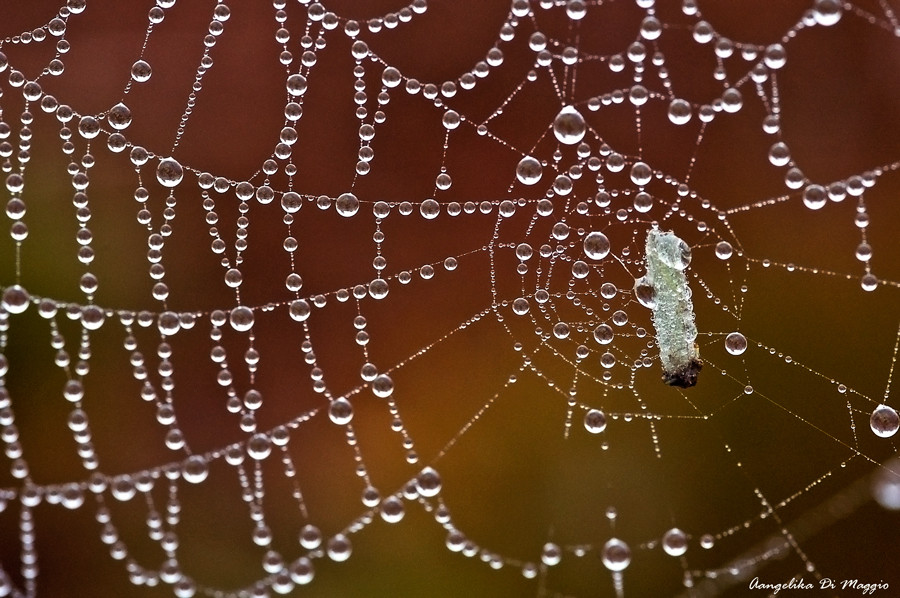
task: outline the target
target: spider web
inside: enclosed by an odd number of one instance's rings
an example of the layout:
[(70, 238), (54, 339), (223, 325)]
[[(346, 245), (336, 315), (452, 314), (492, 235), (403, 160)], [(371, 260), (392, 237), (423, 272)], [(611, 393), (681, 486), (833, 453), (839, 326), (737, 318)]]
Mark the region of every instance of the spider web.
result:
[[(868, 591), (887, 595), (900, 585), (891, 561), (900, 507), (896, 398), (900, 264), (897, 253), (900, 19), (887, 0), (708, 3), (632, 1), (396, 2), (128, 3), (73, 0), (0, 6), (0, 144), (10, 235), (0, 246), (0, 429), (6, 465), (0, 479), (0, 596), (107, 595), (160, 596), (379, 595), (695, 596), (746, 595), (754, 586), (800, 580), (833, 594)], [(653, 227), (673, 232), (691, 247), (688, 277), (703, 368), (693, 389), (664, 385), (651, 312), (634, 288), (645, 271), (645, 237)]]

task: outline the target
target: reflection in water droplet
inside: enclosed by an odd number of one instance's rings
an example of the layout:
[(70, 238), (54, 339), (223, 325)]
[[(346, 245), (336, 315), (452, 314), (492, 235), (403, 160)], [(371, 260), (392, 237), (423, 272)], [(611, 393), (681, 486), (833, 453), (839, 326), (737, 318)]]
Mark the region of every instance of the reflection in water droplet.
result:
[(161, 160), (157, 169), (157, 179), (163, 186), (171, 188), (176, 186), (183, 180), (183, 169), (179, 162), (170, 157)]
[(748, 345), (746, 337), (739, 332), (732, 332), (726, 336), (725, 343), (726, 350), (732, 355), (742, 355), (746, 350)]
[(584, 138), (586, 130), (586, 125), (583, 116), (572, 106), (565, 106), (554, 119), (553, 128), (554, 135), (559, 142), (568, 145), (573, 145), (578, 143)]
[(878, 436), (884, 438), (888, 438), (894, 436), (900, 427), (900, 417), (895, 409), (887, 405), (881, 404), (872, 413), (870, 419), (870, 426), (873, 432)]
[(538, 160), (530, 156), (525, 156), (518, 162), (516, 169), (516, 176), (520, 183), (527, 185), (533, 185), (539, 182), (542, 176), (542, 165)]
[(611, 571), (617, 572), (622, 571), (627, 568), (631, 561), (631, 551), (628, 545), (624, 542), (616, 538), (611, 538), (604, 546), (602, 550), (601, 557), (604, 566)]
[(594, 260), (598, 260), (602, 259), (608, 255), (610, 250), (610, 246), (609, 239), (601, 232), (595, 231), (588, 234), (585, 238), (583, 243), (584, 251), (587, 257)]

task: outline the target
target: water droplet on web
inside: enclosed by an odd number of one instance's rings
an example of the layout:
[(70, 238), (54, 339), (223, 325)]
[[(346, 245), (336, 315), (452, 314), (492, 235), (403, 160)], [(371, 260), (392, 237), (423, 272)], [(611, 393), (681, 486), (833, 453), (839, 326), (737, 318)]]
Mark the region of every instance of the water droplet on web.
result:
[(246, 447), (248, 456), (257, 461), (267, 458), (271, 452), (271, 442), (268, 436), (261, 433), (259, 433), (252, 436), (247, 443)]
[(161, 160), (157, 168), (157, 180), (165, 187), (171, 188), (176, 186), (183, 180), (183, 169), (180, 163), (173, 158), (169, 157)]
[(742, 108), (743, 104), (742, 95), (740, 91), (734, 88), (728, 88), (723, 92), (722, 99), (722, 108), (725, 112), (732, 113), (736, 113)]
[(657, 305), (655, 289), (645, 275), (635, 280), (634, 287), (634, 294), (640, 304), (649, 309), (655, 309)]
[(609, 325), (605, 324), (601, 324), (595, 328), (593, 335), (595, 340), (599, 343), (604, 345), (609, 344), (612, 340), (614, 336), (613, 329)]
[(243, 306), (238, 306), (231, 311), (230, 318), (230, 324), (235, 331), (242, 332), (250, 331), (254, 323), (254, 316), (253, 312), (249, 307)]
[(373, 298), (377, 300), (385, 298), (389, 292), (389, 287), (387, 281), (380, 279), (376, 279), (369, 283), (368, 289), (369, 295)]
[(181, 321), (179, 315), (171, 311), (167, 311), (159, 314), (157, 321), (158, 328), (161, 334), (168, 336), (172, 336), (178, 332), (181, 326)]
[(395, 523), (401, 521), (405, 515), (403, 502), (401, 498), (392, 495), (387, 497), (381, 502), (380, 509), (381, 516), (384, 521), (388, 523)]
[(816, 23), (823, 26), (831, 26), (837, 23), (841, 18), (843, 10), (843, 2), (840, 0), (816, 0), (813, 9), (813, 17)]
[(300, 74), (291, 74), (286, 81), (286, 88), (288, 92), (293, 98), (305, 94), (308, 86), (306, 77)]
[(685, 100), (676, 98), (670, 102), (668, 110), (668, 117), (671, 122), (676, 125), (682, 125), (686, 124), (691, 120), (692, 114), (692, 106)]
[(547, 566), (555, 566), (561, 561), (562, 555), (562, 550), (559, 545), (549, 542), (542, 547), (541, 559), (542, 563)]
[(813, 184), (806, 187), (803, 193), (803, 204), (810, 209), (815, 210), (821, 209), (827, 202), (827, 193), (824, 187), (817, 184)]
[(352, 550), (352, 545), (349, 539), (343, 534), (337, 534), (328, 540), (326, 548), (326, 552), (329, 558), (335, 562), (341, 562), (345, 561), (351, 556)]
[(82, 116), (79, 121), (78, 126), (79, 135), (86, 139), (92, 139), (98, 136), (100, 132), (100, 124), (93, 116)]
[(439, 473), (433, 468), (429, 466), (421, 470), (417, 476), (415, 482), (416, 488), (420, 496), (428, 498), (436, 496), (440, 492), (442, 485), (442, 481)]
[(131, 74), (133, 80), (140, 83), (145, 82), (150, 79), (152, 72), (150, 64), (143, 60), (138, 60), (132, 65)]
[(527, 314), (530, 309), (529, 303), (527, 299), (520, 297), (514, 300), (512, 306), (513, 312), (517, 315), (523, 315)]
[(649, 165), (643, 162), (639, 161), (632, 166), (630, 173), (630, 178), (635, 185), (644, 186), (648, 184), (652, 178), (653, 172)]
[(529, 156), (524, 156), (518, 163), (516, 169), (516, 177), (523, 185), (533, 185), (538, 183), (542, 176), (542, 165), (536, 158)]
[(584, 426), (587, 431), (593, 434), (598, 434), (604, 431), (607, 425), (607, 419), (603, 411), (595, 409), (589, 409), (585, 415), (584, 420)]
[(440, 204), (432, 198), (426, 198), (420, 206), (420, 215), (427, 220), (433, 220), (440, 214)]
[(665, 533), (662, 539), (663, 550), (670, 556), (681, 556), (687, 551), (687, 538), (685, 533), (681, 530), (677, 528), (672, 528)]
[(355, 195), (348, 192), (340, 195), (335, 202), (335, 207), (339, 215), (346, 217), (350, 217), (356, 214), (359, 208), (359, 201)]
[(894, 436), (900, 427), (900, 417), (895, 409), (889, 406), (881, 404), (872, 413), (870, 419), (870, 426), (873, 432), (878, 436), (884, 438), (888, 438)]
[(746, 351), (748, 344), (745, 336), (739, 332), (732, 332), (727, 335), (725, 339), (725, 346), (727, 351), (732, 355), (741, 355)]
[(102, 326), (105, 320), (105, 312), (99, 307), (94, 305), (84, 306), (81, 312), (81, 321), (84, 328), (90, 330), (97, 330)]
[(586, 131), (586, 126), (584, 118), (579, 111), (572, 106), (565, 106), (558, 114), (555, 118), (552, 126), (554, 135), (559, 142), (568, 145), (573, 145), (578, 143), (584, 138)]
[(21, 286), (17, 284), (6, 288), (3, 293), (2, 300), (2, 306), (8, 312), (14, 314), (19, 314), (25, 311), (30, 303), (30, 297), (27, 291)]
[(591, 259), (596, 260), (600, 260), (604, 258), (609, 254), (610, 248), (609, 240), (603, 232), (595, 231), (588, 234), (585, 238), (583, 244), (585, 255)]
[(332, 422), (338, 425), (345, 425), (352, 421), (353, 415), (353, 410), (351, 402), (342, 396), (332, 401), (329, 407), (329, 417)]
[(611, 571), (616, 572), (620, 572), (627, 568), (631, 561), (631, 551), (628, 545), (624, 542), (616, 538), (612, 538), (604, 544), (601, 554), (602, 561), (605, 567)]
[(306, 300), (300, 299), (292, 301), (289, 307), (289, 312), (290, 316), (294, 321), (301, 322), (305, 321), (309, 317), (311, 309), (309, 304)]
[(387, 374), (378, 374), (372, 382), (372, 391), (378, 398), (386, 398), (392, 395), (394, 388), (394, 384), (392, 378)]
[(874, 291), (877, 287), (879, 282), (876, 276), (870, 273), (866, 273), (861, 279), (861, 288), (865, 291), (869, 292)]
[(648, 193), (641, 191), (634, 195), (633, 206), (638, 213), (647, 213), (652, 209), (654, 202), (653, 197)]
[(716, 257), (722, 260), (726, 260), (730, 258), (733, 254), (733, 247), (729, 242), (725, 241), (721, 241), (715, 246), (715, 251)]
[(109, 123), (114, 129), (123, 130), (127, 128), (132, 123), (132, 115), (130, 109), (125, 104), (120, 102), (111, 108), (107, 115), (107, 119)]
[(184, 463), (182, 467), (182, 476), (185, 481), (194, 484), (202, 483), (208, 477), (209, 469), (207, 459), (201, 455), (191, 455)]

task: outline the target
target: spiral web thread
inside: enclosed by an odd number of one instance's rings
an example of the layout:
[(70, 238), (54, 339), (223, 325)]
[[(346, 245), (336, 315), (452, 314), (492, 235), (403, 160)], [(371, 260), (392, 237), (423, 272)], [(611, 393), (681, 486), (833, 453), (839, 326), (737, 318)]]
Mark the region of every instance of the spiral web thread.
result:
[[(900, 486), (892, 387), (898, 350), (898, 260), (892, 253), (898, 184), (896, 147), (855, 146), (828, 124), (871, 110), (858, 81), (830, 91), (842, 99), (812, 127), (832, 145), (818, 146), (798, 133), (813, 110), (795, 99), (844, 75), (823, 66), (834, 53), (872, 49), (884, 135), (896, 134), (898, 18), (888, 1), (801, 2), (768, 21), (784, 25), (776, 36), (748, 17), (745, 31), (703, 4), (572, 0), (467, 5), (420, 0), (376, 14), (381, 7), (277, 0), (264, 11), (241, 4), (158, 1), (133, 22), (100, 2), (71, 1), (3, 24), (0, 141), (10, 236), (1, 247), (0, 427), (9, 474), (0, 480), (0, 596), (34, 596), (83, 583), (146, 595), (266, 596), (366, 586), (373, 578), (415, 577), (414, 550), (438, 549), (419, 568), (454, 572), (426, 593), (458, 595), (469, 581), (493, 595), (718, 595), (745, 588), (753, 576), (773, 582), (847, 577), (900, 588), (878, 559), (895, 537)], [(633, 282), (644, 274), (644, 238), (653, 226), (673, 231), (692, 248), (689, 270), (703, 370), (694, 389), (664, 386), (648, 302), (637, 298)], [(834, 528), (855, 515), (877, 529), (856, 547), (864, 567), (841, 571)], [(204, 119), (251, 75), (231, 72), (223, 52), (244, 46), (260, 95)], [(467, 65), (448, 79), (426, 77), (468, 45)], [(109, 56), (90, 45), (109, 32), (88, 27), (92, 13), (118, 36)], [(489, 22), (493, 41), (476, 48), (461, 31)], [(67, 580), (67, 550), (99, 555)], [(219, 146), (213, 133), (238, 123), (231, 146)], [(59, 512), (88, 520), (89, 538)], [(234, 506), (236, 519), (217, 522), (222, 504)], [(447, 37), (429, 42), (419, 32), (445, 28)], [(404, 525), (415, 540), (390, 535)]]

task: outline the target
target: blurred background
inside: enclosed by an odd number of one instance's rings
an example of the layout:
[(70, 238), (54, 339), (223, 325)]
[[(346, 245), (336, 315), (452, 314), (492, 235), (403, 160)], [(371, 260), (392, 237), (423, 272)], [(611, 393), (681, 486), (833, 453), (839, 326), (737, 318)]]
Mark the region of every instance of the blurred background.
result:
[[(620, 580), (626, 596), (747, 595), (750, 577), (777, 584), (798, 576), (900, 585), (894, 566), (899, 515), (873, 501), (871, 489), (897, 487), (896, 438), (877, 438), (869, 428), (869, 414), (881, 402), (897, 406), (898, 391), (888, 385), (897, 354), (900, 259), (896, 239), (900, 118), (900, 43), (890, 2), (852, 2), (833, 26), (815, 26), (811, 1), (699, 3), (699, 14), (677, 2), (585, 2), (537, 2), (511, 27), (508, 1), (433, 1), (411, 5), (385, 0), (325, 2), (324, 19), (304, 3), (230, 3), (227, 20), (214, 2), (145, 2), (69, 1), (64, 37), (35, 33), (61, 12), (58, 2), (0, 3), (2, 118), (11, 130), (3, 175), (24, 168), (27, 240), (0, 240), (0, 285), (22, 284), (32, 295), (85, 306), (79, 282), (88, 270), (100, 281), (93, 302), (110, 311), (102, 328), (87, 332), (61, 308), (54, 321), (72, 359), (87, 362), (83, 401), (100, 470), (110, 478), (182, 463), (188, 452), (168, 449), (155, 402), (143, 399), (117, 311), (152, 312), (151, 326), (130, 328), (161, 399), (158, 312), (195, 312), (196, 324), (171, 336), (172, 406), (191, 453), (215, 455), (203, 484), (159, 481), (125, 502), (102, 493), (128, 557), (116, 561), (101, 538), (96, 499), (67, 423), (73, 406), (62, 395), (68, 379), (37, 306), (7, 318), (5, 383), (20, 444), (34, 485), (84, 484), (84, 505), (72, 511), (45, 499), (33, 509), (39, 596), (168, 596), (174, 589), (153, 577), (167, 556), (147, 532), (148, 504), (163, 512), (174, 491), (180, 508), (178, 561), (203, 595), (252, 589), (269, 548), (290, 562), (310, 553), (296, 538), (311, 523), (327, 538), (349, 532), (353, 555), (343, 563), (314, 552), (315, 579), (292, 596), (616, 596), (615, 581), (599, 556), (610, 537), (626, 541), (633, 555)], [(654, 220), (692, 245), (690, 276), (703, 367), (697, 387), (679, 390), (662, 384), (650, 313), (630, 297), (634, 278), (643, 273), (643, 238)], [(254, 417), (261, 432), (309, 414), (259, 468), (266, 494), (257, 498), (273, 536), (270, 547), (257, 546), (237, 470), (222, 459), (224, 446), (248, 441), (211, 357), (210, 314), (241, 304), (255, 308), (252, 334), (222, 327), (235, 396), (257, 388), (264, 400)], [(8, 499), (0, 512), (0, 564), (15, 587), (22, 588), (20, 479), (10, 458), (0, 477)], [(436, 500), (404, 500), (405, 517), (393, 525), (364, 503), (359, 463), (382, 498), (399, 492), (427, 465), (439, 471), (443, 486)], [(293, 144), (272, 175), (262, 172), (285, 126), (285, 78), (299, 71), (305, 34), (316, 48)], [(808, 183), (829, 184), (868, 173), (865, 192), (811, 211), (784, 182), (788, 166), (797, 166)], [(70, 121), (72, 154), (55, 115), (24, 99), (14, 71), (81, 115), (96, 115), (104, 130), (89, 142)], [(636, 187), (626, 174), (587, 168), (587, 155), (605, 158), (610, 149), (665, 174), (646, 185), (655, 202), (647, 213), (633, 208)], [(639, 110), (629, 101), (636, 70), (627, 53), (651, 12), (664, 26), (658, 40), (645, 40), (642, 81), (651, 97)], [(586, 120), (588, 154), (558, 143), (550, 128), (562, 105), (574, 104)], [(86, 171), (94, 260), (80, 264), (73, 173)], [(608, 235), (612, 253), (583, 279), (572, 275), (573, 262), (584, 259), (581, 237), (592, 229)], [(163, 225), (165, 208), (175, 209), (161, 255), (168, 298), (155, 299), (147, 239)], [(238, 298), (224, 280), (223, 256), (234, 266), (236, 230), (241, 215), (250, 221)], [(105, 113), (121, 101), (132, 111), (125, 152), (110, 151)], [(489, 73), (472, 88), (430, 99), (410, 85), (459, 81), (481, 61)], [(619, 310), (628, 322), (615, 326), (614, 367), (602, 367), (593, 328)], [(299, 296), (320, 304), (303, 324), (290, 319), (285, 279), (292, 269), (304, 280)], [(372, 261), (380, 254), (390, 291), (385, 298), (340, 299), (378, 276)], [(703, 124), (699, 115), (731, 87), (740, 89), (744, 106)], [(368, 361), (394, 380), (391, 401), (374, 396), (359, 372)], [(275, 201), (240, 211), (237, 182), (275, 188)], [(358, 105), (351, 19), (376, 59), (362, 59), (365, 98)], [(358, 174), (361, 123), (372, 123), (379, 109), (370, 172)], [(352, 433), (328, 419), (328, 397), (346, 396), (353, 405)], [(440, 503), (471, 544), (470, 556), (448, 550)], [(158, 183), (155, 168), (168, 155), (184, 166), (184, 181), (171, 190)], [(780, 43), (787, 50), (785, 66), (748, 76), (767, 46)], [(541, 183), (526, 187), (515, 175), (524, 154), (544, 161)], [(683, 557), (665, 555), (659, 538), (674, 526), (688, 534)], [(881, 283), (870, 293), (860, 287), (867, 266), (855, 256), (862, 239), (872, 248), (871, 271)], [(666, 114), (672, 97), (690, 102), (693, 118), (676, 127)], [(339, 215), (332, 200), (351, 189), (361, 204), (353, 218)], [(405, 80), (380, 104), (385, 64), (398, 68)], [(290, 189), (305, 198), (289, 229), (280, 197)], [(536, 69), (535, 31), (545, 33), (553, 67)], [(570, 194), (551, 191), (554, 177), (582, 164)], [(206, 198), (212, 199), (225, 252), (213, 252)], [(594, 435), (582, 424), (588, 408), (604, 411), (608, 427)], [(750, 346), (740, 357), (725, 351), (725, 334), (744, 333)], [(791, 164), (776, 168), (768, 154), (778, 140), (789, 147)], [(775, 97), (782, 129), (773, 136), (762, 129)], [(201, 172), (226, 179), (225, 193), (200, 188)], [(558, 566), (540, 565), (546, 542), (563, 549)], [(294, 463), (302, 508), (284, 474), (284, 454)], [(132, 65), (141, 58), (153, 68), (147, 82), (132, 81)], [(535, 250), (523, 274), (513, 249), (522, 242)], [(368, 23), (391, 13), (400, 23), (373, 34)], [(438, 218), (424, 218), (419, 208), (429, 197), (441, 204)], [(510, 306), (519, 296), (530, 299), (530, 314), (517, 317)], [(701, 19), (716, 33), (708, 44), (695, 41)], [(143, 166), (130, 161), (134, 145), (154, 154)], [(448, 131), (441, 103), (464, 118)], [(365, 317), (368, 344), (357, 343), (356, 316)], [(720, 240), (735, 248), (728, 261), (714, 256)], [(498, 216), (502, 200), (518, 201), (514, 216)], [(251, 345), (261, 357), (252, 374), (244, 358)], [(534, 217), (541, 198), (552, 202), (552, 216)], [(43, 71), (55, 56), (65, 64), (58, 77)], [(668, 78), (659, 78), (653, 52), (662, 52)], [(197, 83), (197, 69), (207, 48), (212, 63)], [(563, 220), (572, 231), (564, 243), (552, 230)], [(282, 245), (289, 234), (299, 243), (292, 260)], [(389, 203), (390, 214), (376, 221), (375, 202)], [(604, 281), (618, 287), (612, 298), (599, 294)], [(538, 567), (536, 580), (522, 575), (526, 562)], [(546, 306), (534, 299), (538, 288), (551, 293)], [(568, 323), (569, 336), (552, 334), (558, 322)], [(137, 220), (142, 207), (152, 214), (150, 226)], [(145, 204), (134, 200), (139, 185), (149, 193)], [(567, 47), (575, 48), (576, 64), (565, 65)], [(328, 392), (313, 389), (320, 374)], [(677, 195), (683, 181), (694, 195)]]

